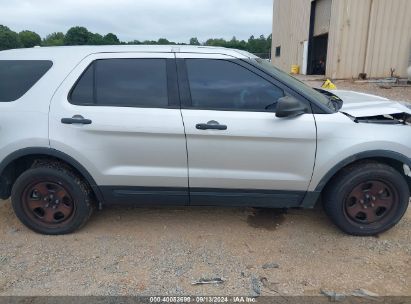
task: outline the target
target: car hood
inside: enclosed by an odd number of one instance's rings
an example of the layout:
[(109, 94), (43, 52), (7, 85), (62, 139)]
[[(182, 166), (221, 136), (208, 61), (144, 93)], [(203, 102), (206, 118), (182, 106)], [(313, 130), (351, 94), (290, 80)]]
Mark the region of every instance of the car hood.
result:
[(406, 113), (411, 114), (411, 103), (393, 101), (386, 98), (368, 94), (349, 91), (338, 90), (334, 90), (330, 92), (340, 98), (344, 102), (343, 106), (340, 111), (354, 117), (368, 117), (382, 115), (390, 115), (395, 114)]

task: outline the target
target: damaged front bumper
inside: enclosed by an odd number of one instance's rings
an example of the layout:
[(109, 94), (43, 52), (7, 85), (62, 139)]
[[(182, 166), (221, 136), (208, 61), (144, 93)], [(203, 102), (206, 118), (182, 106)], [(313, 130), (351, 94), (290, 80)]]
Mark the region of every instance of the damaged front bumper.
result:
[(342, 91), (336, 90), (328, 93), (329, 96), (331, 94), (342, 101), (342, 105), (340, 112), (351, 118), (354, 121), (358, 123), (396, 124), (404, 124), (411, 125), (411, 104), (404, 101), (394, 101), (383, 97), (362, 93), (350, 91)]
[(378, 115), (373, 116), (357, 117), (352, 116), (348, 113), (342, 112), (342, 113), (351, 118), (354, 122), (359, 123), (368, 123), (379, 124), (400, 125), (411, 125), (411, 114), (403, 112), (403, 113), (392, 114)]

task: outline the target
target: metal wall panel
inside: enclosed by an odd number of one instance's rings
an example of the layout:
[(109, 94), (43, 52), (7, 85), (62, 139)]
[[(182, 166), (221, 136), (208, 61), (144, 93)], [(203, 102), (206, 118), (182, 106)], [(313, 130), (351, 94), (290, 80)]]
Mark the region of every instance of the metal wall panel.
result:
[(391, 68), (395, 69), (395, 76), (406, 77), (407, 62), (411, 46), (411, 0), (333, 0), (327, 68), (327, 76), (333, 78), (357, 78), (360, 73), (367, 73), (369, 78), (379, 78), (391, 76)]
[[(304, 41), (307, 41), (309, 37), (309, 31), (311, 4), (311, 0), (274, 0), (273, 21), (273, 34), (272, 57), (273, 64), (287, 72), (290, 72), (291, 66), (296, 64), (302, 67), (303, 61)], [(275, 57), (275, 49), (277, 46), (281, 46), (281, 57)]]
[(332, 1), (333, 0), (317, 0), (316, 5), (315, 14), (314, 31), (313, 36), (317, 36), (328, 33), (329, 32), (331, 15)]
[[(396, 70), (395, 75), (406, 78), (409, 57), (411, 52), (411, 0), (332, 0), (331, 15), (328, 48), (328, 53), (326, 73), (327, 77), (338, 79), (357, 78), (359, 74), (365, 72), (370, 78), (389, 77), (391, 68)], [(273, 64), (288, 72), (293, 64), (302, 65), (303, 57), (304, 41), (308, 40), (310, 20), (311, 0), (274, 0), (273, 33)], [(275, 58), (275, 50), (276, 46), (281, 46), (281, 57)]]
[(328, 54), (326, 71), (327, 77), (336, 79), (358, 77), (359, 73), (363, 73), (365, 62), (365, 54), (366, 50), (368, 33), (370, 8), (371, 0), (334, 0), (332, 4), (332, 13), (329, 36)]
[(365, 72), (371, 77), (389, 77), (391, 74), (391, 68), (395, 69), (394, 75), (402, 77), (406, 77), (409, 57), (411, 52), (411, 0), (393, 0), (389, 1), (383, 0), (373, 0), (371, 14), (366, 63), (365, 68)]

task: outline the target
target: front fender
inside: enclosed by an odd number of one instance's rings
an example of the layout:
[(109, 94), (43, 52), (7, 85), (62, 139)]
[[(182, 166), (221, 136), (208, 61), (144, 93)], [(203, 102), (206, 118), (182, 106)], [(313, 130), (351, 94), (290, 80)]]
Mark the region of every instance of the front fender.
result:
[(411, 167), (411, 159), (400, 153), (392, 151), (386, 150), (374, 150), (372, 151), (367, 151), (355, 154), (341, 161), (333, 167), (323, 176), (319, 182), (315, 187), (315, 192), (321, 192), (325, 186), (335, 174), (343, 168), (350, 164), (355, 162), (361, 160), (376, 158), (382, 158), (394, 160), (398, 161)]
[[(313, 208), (320, 198), (324, 188), (334, 175), (338, 172), (343, 168), (350, 164), (360, 160), (382, 158), (389, 160), (393, 160), (398, 161), (410, 167), (411, 169), (411, 159), (403, 155), (403, 154), (392, 151), (382, 150), (375, 150), (371, 151), (367, 151), (358, 153), (346, 158), (339, 162), (335, 165), (321, 178), (319, 182), (315, 184), (311, 183), (310, 186), (311, 190), (308, 191), (301, 205), (302, 208)], [(411, 191), (411, 179), (409, 183)]]

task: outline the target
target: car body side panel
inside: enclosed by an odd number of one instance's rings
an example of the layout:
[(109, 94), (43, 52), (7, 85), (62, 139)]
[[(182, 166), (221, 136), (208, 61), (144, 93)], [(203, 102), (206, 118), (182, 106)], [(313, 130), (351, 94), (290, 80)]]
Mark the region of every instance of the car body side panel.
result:
[[(315, 126), (312, 114), (307, 114), (291, 119), (282, 119), (275, 117), (274, 113), (191, 110), (190, 110), (182, 110), (183, 114), (187, 136), (187, 145), (189, 160), (189, 167), (190, 187), (198, 187), (232, 189), (289, 190), (306, 191), (311, 178), (315, 154)], [(206, 131), (196, 129), (196, 123), (206, 123), (211, 120), (215, 120), (229, 128), (225, 131), (210, 130)]]
[[(306, 192), (312, 175), (316, 149), (316, 129), (313, 114), (306, 114), (293, 118), (277, 118), (273, 112), (265, 112), (206, 110), (191, 108), (191, 96), (188, 101), (184, 106), (182, 111), (187, 139), (190, 188), (202, 188), (231, 190), (236, 189), (260, 190), (301, 191)], [(192, 59), (230, 59), (230, 56), (182, 53), (176, 54), (177, 60)], [(196, 124), (204, 124), (213, 120), (227, 126), (227, 130), (200, 130), (196, 128)], [(182, 99), (190, 95), (188, 83), (182, 85), (184, 70), (180, 65), (180, 91), (183, 95)], [(203, 196), (192, 191), (191, 199)]]
[[(409, 145), (411, 138), (411, 130), (410, 126), (401, 124), (395, 125), (363, 123), (356, 123), (342, 113), (337, 113), (333, 114), (314, 114), (317, 123), (318, 147), (315, 167), (312, 180), (309, 187), (309, 191), (316, 191), (322, 180), (332, 169), (345, 160), (362, 153), (376, 151), (387, 151), (386, 155), (388, 158), (389, 152), (397, 153), (411, 159), (411, 148)], [(369, 153), (369, 157), (372, 157), (373, 153)], [(376, 152), (376, 156), (383, 156)]]
[[(66, 154), (51, 148), (45, 147), (27, 147), (13, 152), (0, 162), (0, 174), (2, 174), (8, 165), (14, 161), (20, 158), (36, 156), (40, 155), (57, 159), (59, 159), (71, 166), (83, 176), (88, 183), (92, 188), (99, 202), (103, 202), (104, 200), (103, 196), (101, 195), (100, 188), (95, 181), (86, 168), (75, 159)], [(0, 177), (0, 198), (6, 199), (10, 194), (9, 190), (10, 185), (7, 179), (2, 180)]]
[[(176, 108), (147, 108), (125, 107), (91, 106), (77, 106), (68, 102), (68, 93), (78, 78), (89, 64), (96, 59), (113, 58), (174, 58), (174, 54), (170, 53), (159, 54), (129, 53), (107, 54), (89, 55), (69, 76), (56, 93), (51, 104), (50, 117), (50, 141), (51, 147), (72, 156), (87, 168), (99, 186), (177, 187), (188, 188), (186, 144), (180, 109)], [(65, 125), (60, 122), (62, 118), (68, 118), (75, 115), (81, 115), (85, 118), (92, 120), (92, 125)]]
[(48, 116), (51, 98), (59, 85), (81, 59), (77, 57), (71, 57), (68, 53), (67, 61), (57, 60), (52, 56), (45, 54), (28, 53), (25, 57), (23, 52), (5, 51), (7, 52), (0, 52), (0, 60), (49, 60), (53, 62), (53, 66), (18, 100), (10, 102), (0, 102), (0, 161), (12, 153), (18, 150), (29, 147), (49, 147), (48, 132)]
[[(127, 47), (128, 53), (116, 48), (111, 53), (93, 54), (107, 51), (106, 47), (70, 47), (66, 48), (38, 48), (0, 52), (0, 60), (53, 60), (53, 66), (28, 92), (17, 101), (0, 103), (0, 163), (15, 152), (29, 147), (59, 151), (69, 155), (84, 167), (98, 186), (107, 186), (111, 194), (124, 193), (123, 188), (128, 186), (168, 188), (182, 189), (175, 195), (185, 196), (188, 185), (185, 138), (180, 109), (111, 108), (107, 107), (78, 107), (67, 102), (68, 91), (93, 58), (130, 58), (137, 49)], [(200, 197), (206, 192), (215, 194), (215, 189), (226, 189), (219, 192), (221, 196), (230, 196), (234, 199), (242, 189), (269, 190), (274, 191), (265, 194), (263, 204), (269, 195), (282, 198), (289, 194), (276, 191), (290, 191), (295, 200), (300, 200), (300, 194), (308, 189), (304, 206), (311, 207), (329, 173), (347, 160), (355, 159), (355, 155), (366, 155), (370, 151), (385, 151), (399, 154), (411, 160), (411, 130), (409, 126), (356, 123), (342, 113), (306, 115), (292, 120), (277, 119), (273, 113), (235, 112), (228, 116), (225, 111), (195, 111), (184, 108), (187, 135), (190, 139), (189, 148), (198, 152), (191, 155), (192, 166), (190, 174), (193, 188)], [(213, 136), (213, 141), (208, 140), (213, 131), (198, 131), (194, 124), (214, 119), (224, 123), (228, 117), (231, 134), (220, 132)], [(89, 126), (70, 126), (62, 130), (60, 121), (62, 117), (70, 117), (80, 113), (94, 122)], [(202, 54), (203, 58), (232, 58), (239, 53), (218, 54), (220, 49), (211, 54)], [(311, 177), (315, 152), (313, 142), (308, 143), (308, 138), (315, 141), (314, 117), (317, 125), (318, 145), (314, 170)], [(48, 115), (52, 98), (50, 121), (50, 141)], [(175, 58), (170, 46), (167, 58)], [(291, 126), (291, 122), (301, 122), (299, 127)], [(374, 107), (375, 115), (380, 112), (382, 108)], [(157, 58), (165, 49), (160, 52), (150, 54)], [(188, 54), (180, 54), (179, 58), (186, 58)], [(166, 123), (167, 128), (158, 129)], [(388, 101), (381, 99), (383, 103), (388, 105)], [(136, 165), (136, 158), (142, 161)], [(366, 114), (371, 115), (368, 107)], [(260, 137), (258, 143), (255, 138)]]

